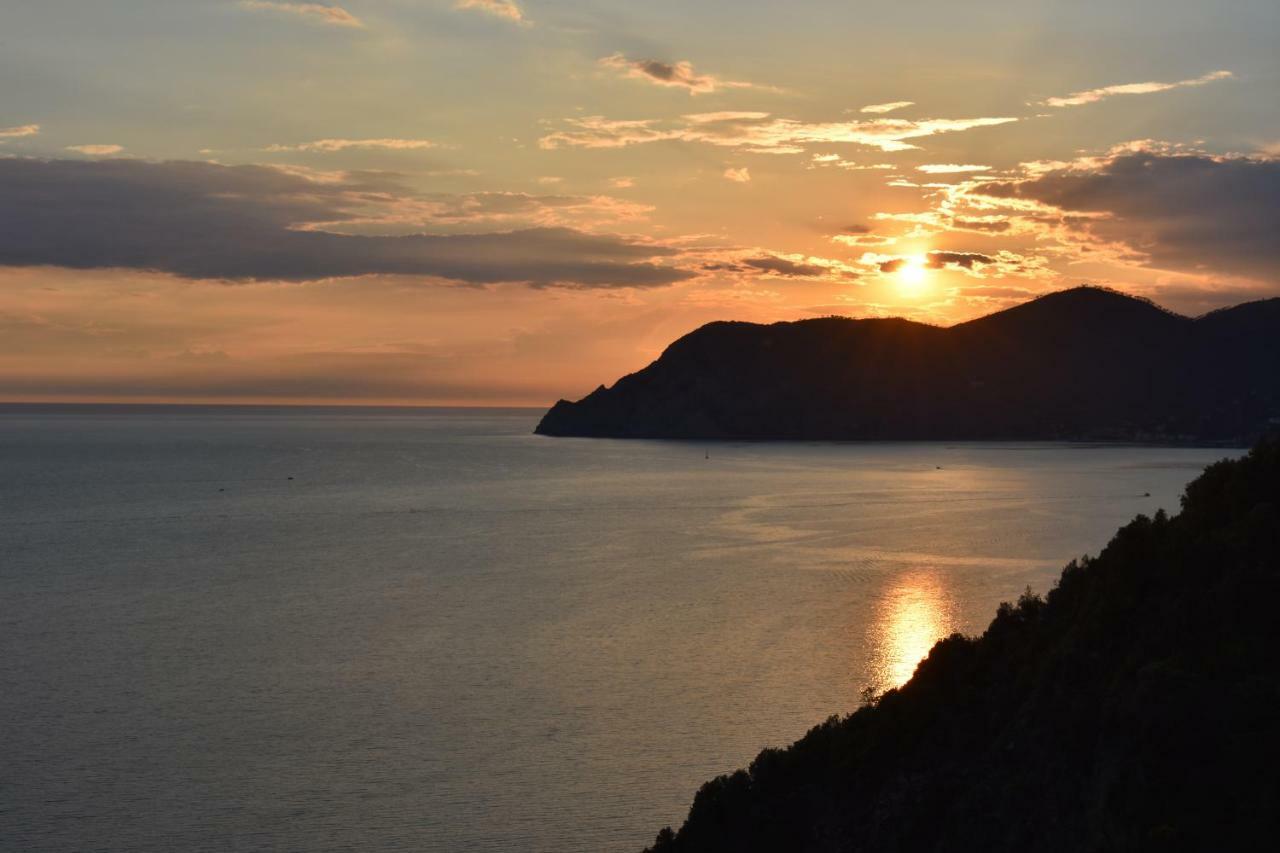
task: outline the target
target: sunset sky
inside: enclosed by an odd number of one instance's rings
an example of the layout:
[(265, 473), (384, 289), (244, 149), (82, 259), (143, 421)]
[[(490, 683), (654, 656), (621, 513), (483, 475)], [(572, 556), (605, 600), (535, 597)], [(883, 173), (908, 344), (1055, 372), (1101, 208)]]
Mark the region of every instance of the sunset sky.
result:
[(581, 394), (645, 365), (675, 338), (713, 319), (776, 321), (824, 315), (901, 316), (947, 325), (1083, 281), (1110, 285), (1188, 314), (1280, 294), (1280, 11), (1277, 0), (1053, 2), (666, 0), (348, 0), (338, 3), (258, 0), (47, 0), (0, 4), (0, 399), (540, 405)]

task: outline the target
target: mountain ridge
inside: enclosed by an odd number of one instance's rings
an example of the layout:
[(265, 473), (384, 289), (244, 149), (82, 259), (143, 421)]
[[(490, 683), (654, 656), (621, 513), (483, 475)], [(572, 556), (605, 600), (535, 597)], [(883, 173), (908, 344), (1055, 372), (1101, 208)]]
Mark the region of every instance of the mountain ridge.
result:
[(1280, 415), (1280, 298), (1253, 302), (1191, 318), (1110, 289), (1086, 286), (1051, 293), (999, 312), (944, 328), (900, 318), (819, 318), (763, 324), (734, 321), (711, 322), (671, 343), (654, 363), (574, 402), (560, 400), (546, 413), (535, 432), (555, 436), (771, 440), (1149, 440), (1248, 443)]

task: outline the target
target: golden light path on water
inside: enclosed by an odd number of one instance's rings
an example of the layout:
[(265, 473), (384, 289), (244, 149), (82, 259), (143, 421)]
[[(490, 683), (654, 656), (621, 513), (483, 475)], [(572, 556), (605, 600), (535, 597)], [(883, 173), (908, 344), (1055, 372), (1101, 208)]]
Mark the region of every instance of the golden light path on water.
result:
[(871, 668), (876, 682), (872, 685), (877, 693), (901, 685), (910, 679), (916, 667), (937, 641), (957, 630), (955, 602), (942, 574), (931, 570), (922, 569), (906, 572), (893, 581), (879, 603), (876, 618), (871, 627), (873, 655)]

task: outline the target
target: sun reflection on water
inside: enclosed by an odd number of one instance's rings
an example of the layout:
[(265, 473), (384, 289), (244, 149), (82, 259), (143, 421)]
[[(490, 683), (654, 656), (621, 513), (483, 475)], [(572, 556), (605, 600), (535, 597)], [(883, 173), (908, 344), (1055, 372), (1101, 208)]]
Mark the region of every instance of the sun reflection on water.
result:
[(955, 603), (943, 577), (934, 571), (918, 570), (903, 574), (894, 580), (886, 591), (871, 629), (872, 651), (871, 671), (874, 681), (872, 686), (877, 693), (901, 685), (910, 679), (916, 667), (937, 641), (955, 631)]

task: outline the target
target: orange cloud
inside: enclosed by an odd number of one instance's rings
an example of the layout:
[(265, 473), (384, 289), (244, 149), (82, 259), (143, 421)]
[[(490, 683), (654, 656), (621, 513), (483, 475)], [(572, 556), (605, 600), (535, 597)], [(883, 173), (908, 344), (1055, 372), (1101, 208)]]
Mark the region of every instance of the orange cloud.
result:
[(945, 174), (979, 172), (983, 172), (991, 170), (992, 166), (971, 164), (924, 164), (916, 167), (916, 170), (922, 172), (929, 174)]
[(728, 112), (687, 115), (670, 122), (655, 120), (611, 120), (600, 116), (566, 119), (570, 128), (543, 136), (539, 143), (544, 150), (566, 147), (611, 148), (673, 140), (742, 148), (759, 153), (795, 154), (804, 152), (809, 145), (844, 143), (857, 144), (889, 152), (910, 150), (919, 147), (908, 141), (934, 135), (1016, 122), (1015, 117), (986, 117), (959, 119), (881, 119), (841, 122), (810, 122), (776, 117), (760, 112)]
[(41, 125), (37, 124), (24, 125), (6, 128), (0, 128), (0, 141), (8, 139), (29, 137), (40, 134)]
[(114, 144), (85, 144), (83, 145), (77, 145), (67, 146), (67, 150), (73, 151), (91, 156), (108, 156), (117, 154), (124, 150), (122, 146)]
[(352, 28), (362, 28), (364, 23), (342, 7), (309, 2), (276, 2), (276, 0), (240, 0), (239, 5), (247, 9), (294, 15), (320, 24)]
[(1115, 96), (1156, 93), (1179, 88), (1201, 86), (1211, 82), (1233, 78), (1233, 72), (1219, 69), (1196, 78), (1173, 82), (1146, 82), (1114, 85), (1072, 93), (1068, 96), (1048, 98), (1042, 104), (1057, 108), (1089, 104)]
[(915, 102), (909, 101), (898, 101), (894, 102), (867, 105), (861, 108), (859, 112), (873, 114), (883, 114), (901, 109), (914, 105)]
[(522, 8), (513, 0), (458, 0), (455, 7), (462, 10), (477, 10), (525, 26), (530, 26), (531, 22), (525, 17)]

